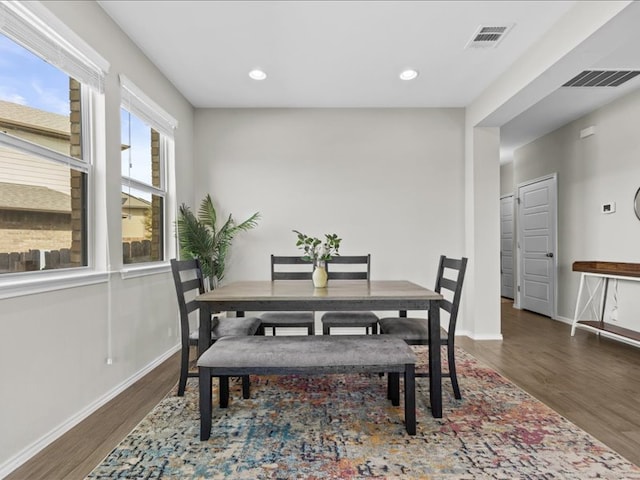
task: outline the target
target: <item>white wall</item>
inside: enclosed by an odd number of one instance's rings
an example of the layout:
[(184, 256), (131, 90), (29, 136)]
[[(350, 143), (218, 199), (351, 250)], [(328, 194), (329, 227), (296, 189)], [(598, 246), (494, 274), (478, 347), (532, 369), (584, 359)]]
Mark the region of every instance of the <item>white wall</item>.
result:
[(515, 190), (514, 186), (513, 175), (514, 165), (512, 160), (508, 163), (500, 165), (500, 195), (502, 196), (512, 194), (514, 194)]
[[(640, 92), (634, 92), (517, 150), (514, 156), (514, 184), (556, 172), (558, 176), (558, 315), (567, 318), (573, 317), (580, 274), (572, 271), (573, 262), (591, 260), (640, 263), (640, 222), (633, 212), (633, 197), (640, 184), (640, 140), (637, 132), (640, 121)], [(637, 314), (640, 309), (639, 291), (640, 283), (621, 286), (618, 297), (620, 302), (620, 325), (640, 330), (640, 319)], [(616, 201), (616, 213), (607, 215), (601, 213), (601, 204)], [(596, 134), (580, 140), (580, 130), (595, 125)]]
[[(165, 273), (123, 280), (117, 271), (112, 275), (111, 297), (106, 283), (0, 300), (0, 378), (3, 384), (0, 399), (0, 477), (17, 466), (79, 419), (125, 382), (172, 350), (179, 343), (177, 308), (171, 275), (168, 268)], [(106, 59), (111, 65), (105, 88), (106, 114), (106, 155), (107, 195), (106, 206), (109, 225), (108, 240), (112, 258), (112, 268), (118, 270), (121, 263), (120, 214), (120, 174), (119, 91), (118, 74), (123, 73), (180, 122), (176, 137), (178, 201), (192, 201), (193, 170), (192, 166), (193, 110), (188, 103), (94, 2), (44, 2), (46, 6)], [(114, 365), (106, 364), (110, 346)], [(112, 317), (108, 316), (110, 299)]]
[(473, 339), (501, 339), (500, 320), (500, 229), (499, 184), (499, 159), (500, 137), (498, 128), (475, 127), (470, 124), (470, 119), (467, 115), (465, 142), (465, 251), (469, 260), (465, 277), (464, 294), (462, 298), (463, 324)]
[(314, 236), (336, 233), (343, 239), (341, 254), (372, 253), (372, 279), (408, 279), (429, 287), (434, 285), (439, 254), (461, 256), (464, 252), (464, 109), (198, 109), (195, 116), (196, 199), (210, 192), (221, 211), (240, 220), (258, 210), (263, 216), (257, 229), (241, 234), (233, 246), (227, 279), (269, 279), (269, 254), (296, 255), (294, 228)]

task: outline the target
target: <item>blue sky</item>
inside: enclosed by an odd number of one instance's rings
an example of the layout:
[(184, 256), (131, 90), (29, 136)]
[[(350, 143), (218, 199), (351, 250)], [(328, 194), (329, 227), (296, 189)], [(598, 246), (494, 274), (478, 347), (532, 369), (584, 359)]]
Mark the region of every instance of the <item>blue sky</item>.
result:
[(6, 37), (0, 33), (0, 99), (24, 105), (59, 114), (68, 115), (69, 111), (68, 91), (69, 85), (68, 76), (56, 68), (52, 66)]
[[(57, 68), (52, 66), (37, 56), (0, 33), (0, 99), (50, 112), (67, 116), (69, 115), (69, 76)], [(122, 152), (121, 165), (122, 175), (131, 177), (144, 182), (151, 183), (150, 148), (149, 127), (132, 115), (130, 123), (128, 112), (121, 111), (121, 143), (131, 145), (131, 149)], [(134, 166), (129, 171), (130, 158)], [(129, 141), (129, 126), (131, 137)]]

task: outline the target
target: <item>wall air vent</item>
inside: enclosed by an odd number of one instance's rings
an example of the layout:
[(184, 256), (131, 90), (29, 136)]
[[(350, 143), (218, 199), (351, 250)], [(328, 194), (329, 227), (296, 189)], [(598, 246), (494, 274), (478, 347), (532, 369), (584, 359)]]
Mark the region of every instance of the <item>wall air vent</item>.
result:
[(630, 80), (640, 74), (640, 70), (588, 70), (582, 72), (564, 84), (563, 87), (617, 87)]
[(480, 26), (473, 35), (472, 37), (465, 47), (466, 48), (493, 48), (497, 46), (511, 29), (513, 25), (506, 25), (502, 26)]

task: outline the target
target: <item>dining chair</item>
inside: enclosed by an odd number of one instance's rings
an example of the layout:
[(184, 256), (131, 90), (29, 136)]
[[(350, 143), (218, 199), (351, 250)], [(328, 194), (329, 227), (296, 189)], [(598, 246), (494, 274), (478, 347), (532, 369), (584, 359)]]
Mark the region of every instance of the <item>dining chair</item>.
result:
[[(293, 280), (312, 281), (312, 274), (313, 264), (304, 260), (299, 256), (278, 256), (271, 254), (271, 281)], [(314, 335), (314, 312), (266, 312), (260, 315), (261, 322), (260, 329), (260, 333), (264, 335), (266, 328), (270, 328), (273, 335), (276, 335), (276, 328), (287, 327), (285, 328), (301, 327), (307, 329), (308, 335)]]
[[(189, 315), (199, 310), (199, 304), (195, 301), (195, 297), (205, 292), (203, 276), (199, 260), (195, 259), (185, 260), (171, 259), (171, 265), (177, 296), (180, 315), (181, 347), (181, 364), (178, 395), (183, 397), (188, 377), (198, 377), (198, 371), (189, 371), (190, 347), (198, 345), (199, 332), (197, 328), (191, 330), (189, 322)], [(240, 336), (255, 335), (259, 329), (260, 319), (256, 317), (244, 317), (230, 318), (215, 316), (212, 322), (211, 338), (213, 342), (220, 338), (227, 336)], [(243, 377), (243, 397), (248, 399), (248, 377)]]
[[(365, 328), (365, 333), (378, 334), (378, 319), (377, 315), (370, 311), (337, 311), (324, 313), (321, 318), (323, 334), (328, 336), (333, 328)], [(370, 280), (370, 274), (371, 256), (368, 254), (357, 256), (334, 256), (327, 263), (327, 270), (329, 281), (342, 280)], [(348, 267), (340, 267), (345, 264)]]
[[(447, 334), (441, 339), (440, 343), (447, 347), (448, 371), (442, 374), (443, 377), (450, 377), (456, 400), (462, 398), (457, 378), (455, 362), (455, 331), (463, 284), (467, 263), (467, 258), (455, 259), (441, 255), (439, 263), (435, 291), (442, 294), (445, 298), (440, 301), (440, 309), (449, 313), (449, 324)], [(399, 336), (411, 345), (426, 345), (429, 341), (428, 319), (407, 317), (407, 311), (400, 311), (400, 316), (383, 318), (379, 320), (380, 334), (389, 334)], [(416, 376), (427, 377), (428, 373), (416, 373)]]

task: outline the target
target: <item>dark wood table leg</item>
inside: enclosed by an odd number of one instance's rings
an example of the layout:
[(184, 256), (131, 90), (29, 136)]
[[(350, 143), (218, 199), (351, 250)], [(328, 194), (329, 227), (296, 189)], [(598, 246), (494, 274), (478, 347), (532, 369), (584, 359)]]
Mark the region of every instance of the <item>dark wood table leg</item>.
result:
[(416, 417), (415, 394), (415, 364), (405, 364), (405, 371), (404, 379), (405, 383), (405, 422), (407, 433), (410, 435), (416, 435)]
[(442, 385), (440, 335), (440, 308), (439, 301), (430, 301), (428, 322), (429, 332), (429, 369), (430, 401), (433, 418), (442, 418)]
[(205, 367), (199, 367), (199, 398), (200, 420), (200, 441), (208, 440), (210, 436), (212, 421), (212, 385), (210, 369)]
[(399, 372), (388, 372), (388, 397), (391, 401), (393, 406), (398, 406), (400, 402), (399, 401), (399, 389), (400, 391)]
[(219, 376), (219, 402), (220, 408), (228, 408), (229, 392), (229, 376)]
[(243, 398), (245, 399), (249, 399), (250, 397), (250, 376), (246, 375), (242, 377), (242, 382)]
[(207, 302), (200, 302), (199, 309), (200, 314), (199, 323), (198, 353), (199, 358), (211, 345), (211, 318), (212, 312)]

